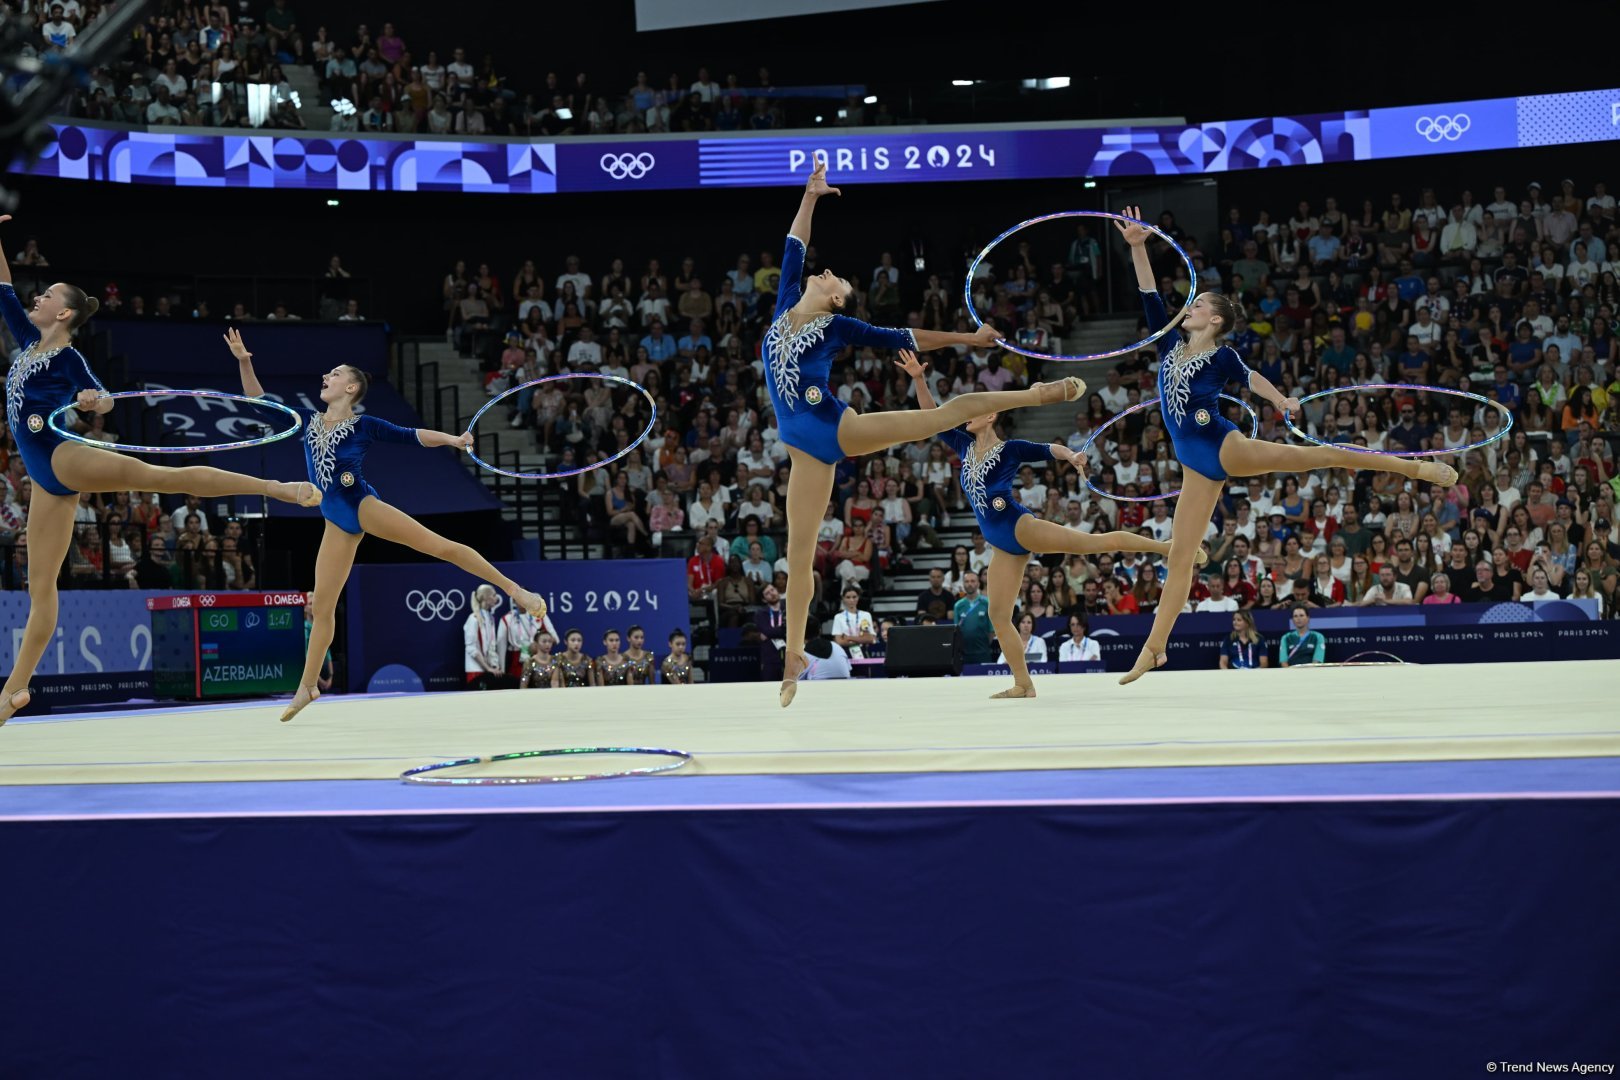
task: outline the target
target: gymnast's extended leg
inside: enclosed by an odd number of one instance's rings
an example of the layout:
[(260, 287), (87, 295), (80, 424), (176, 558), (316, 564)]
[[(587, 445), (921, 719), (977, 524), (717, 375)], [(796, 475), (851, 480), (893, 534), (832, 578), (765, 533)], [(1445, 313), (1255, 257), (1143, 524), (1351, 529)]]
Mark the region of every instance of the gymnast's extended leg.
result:
[(290, 483), (263, 479), (203, 466), (173, 467), (152, 465), (123, 454), (64, 442), (51, 453), (51, 468), (65, 486), (80, 492), (107, 492), (123, 490), (148, 491), (169, 494), (192, 494), (207, 498), (235, 495), (260, 495), (305, 506), (318, 506), (322, 498), (319, 489), (307, 482)]
[(27, 686), (56, 629), (58, 614), (57, 576), (71, 544), (78, 501), (75, 495), (54, 495), (36, 484), (32, 488), (26, 534), (29, 559), (29, 612), (23, 633), (18, 643), (14, 666), (0, 696), (0, 725), (5, 723), (17, 711), (29, 704), (32, 695)]
[(790, 469), (786, 502), (788, 525), (787, 551), (788, 579), (786, 602), (787, 640), (779, 699), (783, 707), (789, 705), (796, 693), (798, 676), (807, 667), (803, 649), (814, 584), (814, 562), (818, 529), (822, 515), (830, 499), (834, 480), (834, 467), (789, 446)]
[(1381, 454), (1352, 451), (1329, 446), (1302, 446), (1251, 439), (1238, 432), (1229, 432), (1221, 444), (1220, 465), (1230, 476), (1251, 476), (1277, 472), (1303, 473), (1323, 468), (1392, 472), (1414, 479), (1449, 487), (1457, 482), (1458, 474), (1452, 466), (1439, 461), (1402, 458)]
[(335, 632), (335, 607), (351, 570), (354, 558), (363, 534), (350, 534), (328, 519), (317, 556), (315, 571), (315, 597), (305, 663), (294, 698), (280, 717), (283, 722), (291, 720), (297, 713), (320, 696), (318, 685), (321, 668)]
[(1202, 551), (1202, 536), (1222, 492), (1223, 484), (1189, 469), (1185, 472), (1182, 491), (1176, 506), (1166, 581), (1163, 586), (1149, 637), (1131, 670), (1119, 680), (1122, 685), (1135, 681), (1149, 670), (1163, 664), (1168, 640), (1174, 624), (1189, 596), (1196, 559)]
[(1018, 632), (1012, 620), (1012, 613), (1030, 554), (1016, 555), (992, 546), (992, 558), (987, 570), (987, 589), (990, 620), (1014, 680), (1014, 687), (992, 695), (992, 699), (1011, 698), (1035, 698), (1036, 694)]
[(1041, 383), (1024, 390), (973, 393), (960, 396), (934, 409), (883, 411), (861, 414), (848, 409), (841, 417), (838, 430), (839, 447), (849, 456), (856, 457), (878, 452), (894, 446), (926, 439), (985, 414), (1038, 405), (1077, 400), (1085, 393), (1085, 383), (1077, 378), (1068, 378), (1052, 383)]

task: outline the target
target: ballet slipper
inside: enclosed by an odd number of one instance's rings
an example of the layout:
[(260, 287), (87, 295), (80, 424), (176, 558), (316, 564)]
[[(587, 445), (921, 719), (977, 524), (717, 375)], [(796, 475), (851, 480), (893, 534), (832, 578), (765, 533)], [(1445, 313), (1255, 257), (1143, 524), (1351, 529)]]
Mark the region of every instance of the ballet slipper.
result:
[[(1166, 653), (1156, 652), (1145, 645), (1135, 665), (1132, 669), (1119, 679), (1119, 685), (1126, 685), (1133, 682), (1149, 671), (1163, 666), (1167, 659)], [(1143, 660), (1149, 658), (1153, 659), (1151, 664), (1144, 664)]]
[(1080, 378), (1071, 376), (1057, 382), (1044, 382), (1036, 384), (1034, 388), (1039, 391), (1041, 404), (1051, 404), (1077, 401), (1083, 397), (1087, 388), (1086, 383)]
[(1442, 487), (1452, 487), (1458, 482), (1459, 475), (1456, 469), (1448, 464), (1436, 461), (1424, 461), (1419, 464), (1418, 473), (1416, 479), (1435, 484)]
[(1209, 560), (1209, 553), (1201, 546), (1195, 551), (1195, 566), (1202, 567), (1208, 564)]
[[(10, 718), (30, 704), (33, 691), (29, 688), (21, 688), (11, 694), (4, 705), (0, 705), (0, 725), (4, 725)], [(22, 700), (18, 701), (19, 696)]]
[(281, 722), (286, 722), (292, 719), (304, 708), (320, 697), (320, 692), (317, 686), (301, 686), (298, 690), (280, 718)]
[[(788, 653), (784, 662), (784, 676), (779, 691), (779, 703), (784, 709), (791, 704), (796, 694), (799, 678), (808, 668), (808, 660), (800, 653)], [(797, 670), (793, 670), (797, 662)]]
[(991, 700), (1002, 699), (1034, 699), (1037, 695), (1033, 686), (1026, 686), (1015, 685), (1013, 687), (990, 696)]
[(539, 621), (544, 621), (548, 610), (547, 606), (543, 598), (536, 594), (527, 590), (520, 589), (510, 595), (513, 605)]

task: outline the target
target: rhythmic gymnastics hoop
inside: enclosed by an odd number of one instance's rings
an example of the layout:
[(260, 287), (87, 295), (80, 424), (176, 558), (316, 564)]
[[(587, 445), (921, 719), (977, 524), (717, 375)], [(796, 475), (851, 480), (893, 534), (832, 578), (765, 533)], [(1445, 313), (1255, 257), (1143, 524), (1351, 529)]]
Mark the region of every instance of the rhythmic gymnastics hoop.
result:
[[(1422, 666), (1414, 662), (1406, 661), (1394, 654), (1378, 650), (1367, 650), (1358, 653), (1343, 661), (1289, 665), (1289, 670), (1304, 670), (1312, 668), (1333, 668), (1387, 666)], [(1365, 656), (1374, 656), (1387, 657), (1387, 660), (1360, 660)]]
[(1408, 384), (1373, 383), (1329, 388), (1300, 399), (1301, 404), (1326, 397), (1333, 394), (1374, 390), (1405, 390), (1461, 397), (1496, 408), (1505, 419), (1505, 425), (1494, 435), (1482, 441), (1455, 448), (1421, 451), (1388, 452), (1350, 444), (1327, 442), (1314, 437), (1297, 427), (1290, 412), (1284, 411), (1283, 417), (1286, 428), (1297, 437), (1312, 444), (1363, 453), (1378, 453), (1401, 458), (1430, 458), (1466, 453), (1492, 444), (1506, 437), (1513, 427), (1513, 412), (1501, 402), (1463, 390)]
[[(972, 302), (972, 288), (976, 269), (988, 254), (1009, 237), (1031, 226), (1053, 220), (1078, 217), (1100, 218), (1140, 225), (1170, 245), (1186, 264), (1189, 276), (1189, 300), (1196, 295), (1197, 275), (1190, 256), (1170, 237), (1155, 226), (1128, 216), (1102, 211), (1074, 210), (1057, 212), (1032, 218), (1013, 226), (996, 237), (978, 254), (970, 265), (964, 287), (965, 311), (976, 328), (984, 326)], [(1172, 318), (1164, 327), (1140, 341), (1118, 349), (1094, 354), (1078, 355), (1046, 354), (1026, 350), (1012, 341), (1000, 338), (997, 343), (1000, 347), (1027, 357), (1046, 360), (1065, 361), (1095, 360), (1130, 354), (1155, 342), (1175, 329), (1178, 320)]]
[(656, 424), (657, 416), (656, 401), (647, 389), (631, 380), (612, 375), (593, 372), (579, 372), (554, 375), (535, 379), (514, 387), (491, 399), (476, 413), (466, 427), (467, 432), (473, 431), (480, 418), (500, 401), (521, 391), (554, 381), (580, 379), (596, 379), (629, 387), (639, 392), (649, 403), (651, 414), (647, 428), (634, 440), (623, 449), (605, 460), (574, 469), (550, 473), (525, 473), (506, 470), (484, 461), (471, 447), (466, 451), (471, 459), (486, 470), (515, 479), (536, 480), (563, 479), (576, 476), (608, 465), (624, 457), (637, 448), (650, 436)]
[[(1130, 496), (1118, 495), (1103, 491), (1092, 483), (1091, 478), (1089, 474), (1083, 476), (1086, 487), (1098, 496), (1122, 502), (1143, 503), (1173, 499), (1179, 496), (1182, 490), (1145, 496)], [(1080, 449), (1080, 454), (1086, 454), (1101, 433), (1117, 422), (1135, 413), (1160, 403), (1161, 398), (1155, 397), (1132, 406), (1119, 413), (1094, 430)], [(1258, 437), (1260, 422), (1256, 410), (1247, 402), (1237, 397), (1222, 393), (1220, 399), (1237, 403), (1248, 413), (1251, 423), (1250, 439)]]
[[(579, 747), (527, 751), (493, 755), (487, 757), (477, 756), (435, 763), (407, 770), (400, 775), (401, 782), (437, 786), (489, 786), (573, 782), (661, 774), (679, 769), (693, 759), (690, 753), (678, 750), (640, 747)], [(664, 764), (621, 771), (560, 776), (485, 777), (442, 777), (425, 775), (436, 771), (461, 766), (543, 757), (558, 757), (581, 754), (626, 754), (666, 756), (677, 760)]]
[(196, 446), (144, 446), (102, 442), (65, 429), (59, 423), (59, 419), (70, 410), (79, 408), (76, 404), (62, 406), (51, 413), (46, 423), (52, 432), (66, 440), (109, 451), (140, 454), (199, 454), (256, 447), (287, 438), (297, 433), (304, 424), (300, 415), (287, 405), (272, 400), (214, 391), (192, 390), (142, 390), (103, 394), (104, 399), (118, 400), (136, 398), (171, 397), (215, 398), (260, 406), (283, 413), (292, 419), (292, 424), (288, 429), (265, 436), (234, 442)]

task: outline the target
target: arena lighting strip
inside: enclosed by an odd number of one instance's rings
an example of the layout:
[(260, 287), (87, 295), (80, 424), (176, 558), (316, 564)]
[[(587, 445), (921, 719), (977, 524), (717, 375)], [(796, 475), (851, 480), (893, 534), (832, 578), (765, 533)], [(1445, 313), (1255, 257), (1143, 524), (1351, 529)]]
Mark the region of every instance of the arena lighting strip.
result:
[(36, 176), (169, 186), (311, 190), (531, 194), (803, 185), (814, 154), (825, 154), (838, 184), (858, 184), (1217, 174), (1244, 170), (1620, 140), (1620, 88), (1320, 114), (1270, 117), (1199, 124), (1050, 124), (953, 126), (695, 136), (583, 137), (538, 141), (258, 132), (247, 134), (168, 128), (156, 131), (82, 123), (53, 125), (55, 138), (35, 164), (10, 168)]

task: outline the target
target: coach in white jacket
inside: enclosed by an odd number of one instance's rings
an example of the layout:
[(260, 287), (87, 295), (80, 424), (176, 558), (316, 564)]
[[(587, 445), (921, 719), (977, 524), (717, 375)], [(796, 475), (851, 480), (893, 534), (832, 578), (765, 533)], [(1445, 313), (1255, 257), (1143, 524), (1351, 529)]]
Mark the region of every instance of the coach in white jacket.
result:
[(517, 684), (508, 682), (504, 670), (506, 647), (506, 633), (504, 625), (493, 617), (493, 610), (500, 600), (499, 592), (491, 585), (482, 584), (474, 591), (471, 612), (464, 625), (464, 666), (467, 688), (480, 690), (506, 688)]

